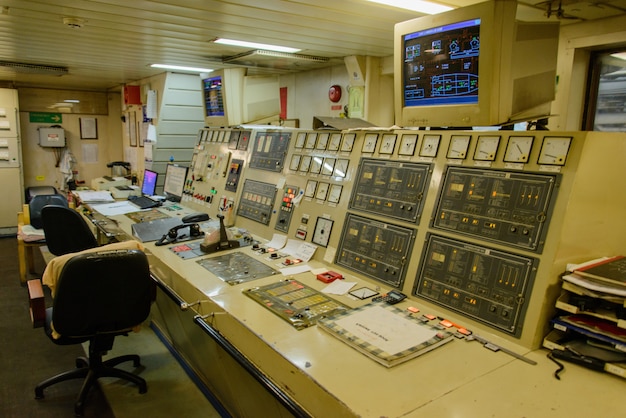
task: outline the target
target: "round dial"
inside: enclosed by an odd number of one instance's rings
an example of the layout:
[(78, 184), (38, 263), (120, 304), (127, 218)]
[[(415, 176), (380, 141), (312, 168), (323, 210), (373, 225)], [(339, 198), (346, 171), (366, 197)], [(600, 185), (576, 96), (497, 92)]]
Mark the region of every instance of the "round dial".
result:
[(343, 135), (343, 140), (341, 144), (341, 149), (339, 149), (343, 152), (351, 152), (353, 148), (356, 135), (355, 133), (347, 133)]
[(523, 163), (527, 163), (528, 161), (533, 142), (534, 137), (530, 136), (510, 136), (507, 147), (505, 152), (504, 159), (505, 162)]
[(500, 139), (500, 136), (480, 136), (477, 141), (476, 148), (474, 154), (474, 160), (483, 161), (494, 161), (495, 159)]
[(362, 148), (362, 152), (367, 153), (372, 153), (375, 151), (376, 145), (378, 138), (378, 134), (367, 133), (365, 136)]
[(398, 151), (398, 155), (406, 155), (410, 156), (414, 155), (418, 137), (417, 134), (404, 134), (401, 139), (400, 147)]
[(334, 133), (330, 135), (330, 137), (327, 148), (330, 151), (335, 151), (339, 150), (339, 148), (341, 141), (341, 133)]
[(565, 165), (565, 161), (568, 153), (571, 142), (571, 137), (545, 137), (541, 149), (538, 161), (539, 164), (554, 165), (558, 165), (562, 166)]
[(436, 157), (438, 150), (440, 139), (440, 135), (424, 135), (419, 155), (423, 157)]
[(449, 146), (446, 157), (452, 159), (465, 159), (467, 155), (467, 151), (470, 143), (471, 135), (456, 135), (451, 137)]
[(396, 134), (385, 134), (382, 136), (381, 145), (379, 151), (380, 154), (393, 154), (395, 147), (396, 140), (397, 136)]
[(328, 245), (333, 224), (334, 221), (322, 217), (318, 217), (317, 220), (312, 239), (313, 243), (326, 247)]

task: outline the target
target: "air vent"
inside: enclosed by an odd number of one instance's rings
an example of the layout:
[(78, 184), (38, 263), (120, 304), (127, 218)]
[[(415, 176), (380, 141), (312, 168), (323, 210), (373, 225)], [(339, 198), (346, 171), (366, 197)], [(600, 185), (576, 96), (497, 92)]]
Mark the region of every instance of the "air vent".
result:
[(4, 68), (12, 70), (16, 72), (23, 73), (33, 74), (48, 75), (55, 75), (59, 76), (68, 74), (68, 67), (52, 66), (35, 64), (12, 62), (0, 61), (0, 69)]

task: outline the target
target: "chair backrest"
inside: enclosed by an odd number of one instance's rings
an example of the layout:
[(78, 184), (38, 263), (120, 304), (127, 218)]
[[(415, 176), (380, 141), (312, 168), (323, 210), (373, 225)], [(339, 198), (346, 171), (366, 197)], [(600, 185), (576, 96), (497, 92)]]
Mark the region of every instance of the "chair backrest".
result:
[(147, 256), (140, 250), (112, 250), (107, 251), (79, 254), (69, 259), (62, 268), (59, 274), (53, 305), (52, 319), (55, 330), (64, 336), (81, 337), (107, 333), (116, 333), (142, 323), (149, 315), (154, 283), (151, 278)]
[(29, 204), (33, 197), (37, 195), (45, 195), (58, 194), (57, 189), (53, 186), (43, 185), (45, 186), (33, 186), (25, 188), (25, 202)]
[(80, 251), (98, 246), (97, 239), (82, 215), (75, 210), (61, 205), (47, 205), (41, 209), (41, 214), (46, 244), (50, 252), (56, 256)]
[(30, 223), (34, 228), (41, 229), (43, 226), (41, 212), (44, 206), (49, 205), (57, 205), (66, 207), (70, 207), (65, 196), (60, 194), (40, 194), (32, 197), (29, 203), (29, 211)]

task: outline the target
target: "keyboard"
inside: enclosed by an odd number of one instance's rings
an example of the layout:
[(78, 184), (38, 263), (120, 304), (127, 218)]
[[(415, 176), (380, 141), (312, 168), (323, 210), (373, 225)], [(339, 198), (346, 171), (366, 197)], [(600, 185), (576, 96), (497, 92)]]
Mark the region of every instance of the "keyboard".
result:
[(128, 200), (132, 203), (137, 206), (141, 209), (145, 209), (159, 206), (160, 202), (153, 200), (146, 196), (131, 196)]

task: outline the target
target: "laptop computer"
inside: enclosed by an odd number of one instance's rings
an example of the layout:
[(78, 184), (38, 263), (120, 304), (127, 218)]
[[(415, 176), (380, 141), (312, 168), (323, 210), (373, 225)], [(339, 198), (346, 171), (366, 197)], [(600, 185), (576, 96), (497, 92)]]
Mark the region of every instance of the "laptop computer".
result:
[(158, 175), (158, 173), (151, 170), (145, 169), (144, 172), (143, 181), (141, 191), (142, 196), (129, 196), (128, 200), (134, 205), (141, 209), (145, 209), (160, 206), (162, 201), (156, 200), (151, 198), (155, 193)]

